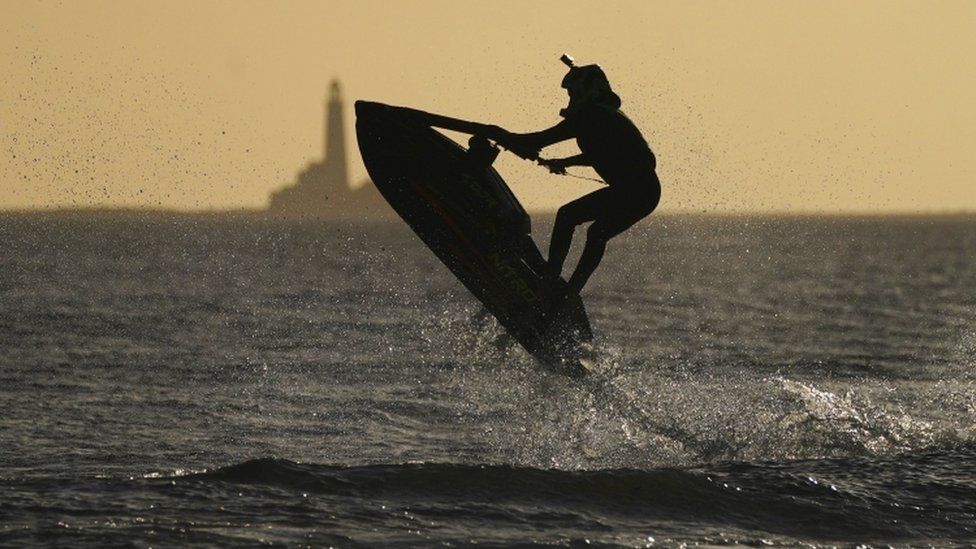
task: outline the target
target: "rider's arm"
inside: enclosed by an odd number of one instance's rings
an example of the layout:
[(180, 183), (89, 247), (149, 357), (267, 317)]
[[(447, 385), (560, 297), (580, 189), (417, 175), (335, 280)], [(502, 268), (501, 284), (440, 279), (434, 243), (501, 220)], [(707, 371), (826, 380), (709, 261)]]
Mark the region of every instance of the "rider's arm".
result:
[(572, 166), (592, 166), (592, 164), (582, 153), (574, 156), (560, 159), (539, 159), (538, 162), (549, 169), (552, 173), (561, 174), (566, 174), (566, 168)]
[(577, 166), (592, 166), (592, 164), (588, 158), (581, 153), (573, 156), (561, 159), (552, 159), (557, 162), (564, 167)]
[(533, 144), (537, 145), (540, 149), (559, 142), (571, 139), (576, 137), (575, 125), (568, 119), (564, 119), (552, 127), (542, 131), (524, 134), (525, 137), (532, 140)]
[(539, 150), (547, 146), (576, 137), (575, 124), (567, 119), (560, 122), (552, 127), (542, 131), (522, 134), (507, 133), (502, 130), (497, 139), (499, 144), (524, 158), (537, 159)]

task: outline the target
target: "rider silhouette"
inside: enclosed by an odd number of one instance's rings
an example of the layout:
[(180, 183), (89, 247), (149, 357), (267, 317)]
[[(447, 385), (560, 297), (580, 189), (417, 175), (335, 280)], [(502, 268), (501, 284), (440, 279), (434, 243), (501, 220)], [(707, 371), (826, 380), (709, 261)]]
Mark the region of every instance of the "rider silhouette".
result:
[[(656, 171), (656, 159), (638, 128), (619, 109), (622, 101), (612, 90), (606, 75), (598, 65), (575, 66), (571, 57), (564, 55), (561, 60), (571, 68), (561, 83), (569, 95), (569, 105), (559, 113), (564, 119), (551, 128), (534, 133), (516, 134), (502, 130), (498, 143), (523, 158), (536, 160), (554, 173), (564, 174), (568, 166), (591, 166), (608, 186), (563, 205), (558, 211), (550, 242), (548, 263), (558, 277), (561, 273), (577, 225), (593, 221), (587, 231), (586, 243), (579, 262), (568, 283), (568, 293), (578, 294), (601, 261), (608, 241), (651, 213), (659, 202), (661, 190)], [(576, 139), (581, 154), (563, 159), (539, 159), (541, 148), (572, 138)]]

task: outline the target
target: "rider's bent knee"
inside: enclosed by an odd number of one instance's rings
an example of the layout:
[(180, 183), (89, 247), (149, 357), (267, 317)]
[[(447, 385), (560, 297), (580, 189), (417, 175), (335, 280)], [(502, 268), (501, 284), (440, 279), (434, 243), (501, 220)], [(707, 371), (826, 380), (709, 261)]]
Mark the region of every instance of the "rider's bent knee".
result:
[(558, 225), (569, 225), (575, 227), (583, 222), (580, 218), (578, 209), (573, 207), (571, 203), (558, 208), (555, 223)]

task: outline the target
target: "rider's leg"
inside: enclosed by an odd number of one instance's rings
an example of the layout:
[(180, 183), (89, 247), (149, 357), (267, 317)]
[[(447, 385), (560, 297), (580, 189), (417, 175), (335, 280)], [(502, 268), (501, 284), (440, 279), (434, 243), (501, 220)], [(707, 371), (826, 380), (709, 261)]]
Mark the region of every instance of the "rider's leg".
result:
[(587, 240), (579, 262), (568, 283), (568, 292), (579, 294), (601, 261), (609, 240), (632, 226), (656, 208), (658, 197), (654, 195), (644, 196), (619, 193), (609, 194), (604, 199), (604, 210), (587, 230)]
[(550, 242), (548, 260), (551, 270), (558, 276), (560, 275), (571, 244), (575, 227), (583, 223), (596, 219), (603, 211), (609, 189), (601, 189), (564, 205), (558, 210)]
[(594, 222), (587, 231), (586, 243), (578, 264), (571, 277), (568, 284), (568, 290), (571, 294), (579, 294), (586, 283), (601, 261), (610, 237), (607, 236), (602, 224)]

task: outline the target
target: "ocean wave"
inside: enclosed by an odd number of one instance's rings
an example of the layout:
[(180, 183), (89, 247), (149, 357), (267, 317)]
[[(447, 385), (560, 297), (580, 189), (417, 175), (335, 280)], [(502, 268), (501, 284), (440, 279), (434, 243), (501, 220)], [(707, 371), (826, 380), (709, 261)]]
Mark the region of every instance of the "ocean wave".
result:
[(929, 452), (870, 458), (821, 459), (792, 462), (730, 463), (705, 468), (640, 470), (634, 469), (571, 471), (517, 467), (501, 464), (418, 463), (339, 466), (298, 463), (284, 459), (262, 458), (182, 477), (180, 481), (231, 487), (258, 486), (352, 500), (406, 506), (421, 514), (426, 508), (455, 509), (458, 518), (477, 509), (518, 514), (531, 509), (610, 524), (645, 520), (720, 525), (743, 531), (761, 531), (794, 539), (891, 541), (918, 540), (976, 540), (976, 516), (971, 505), (976, 498), (976, 445), (962, 445)]

